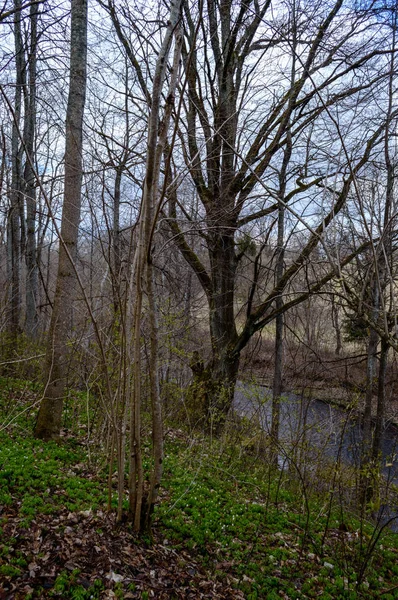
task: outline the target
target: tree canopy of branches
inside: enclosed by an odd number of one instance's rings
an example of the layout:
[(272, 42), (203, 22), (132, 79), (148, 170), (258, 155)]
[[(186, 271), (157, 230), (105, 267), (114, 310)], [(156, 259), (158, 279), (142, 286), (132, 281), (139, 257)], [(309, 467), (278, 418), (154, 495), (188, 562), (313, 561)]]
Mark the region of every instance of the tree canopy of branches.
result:
[[(302, 273), (316, 248), (323, 243), (326, 231), (356, 190), (356, 179), (364, 170), (370, 158), (382, 150), (386, 113), (377, 109), (373, 101), (377, 94), (386, 107), (391, 48), (388, 43), (391, 31), (371, 2), (359, 8), (342, 0), (331, 2), (236, 2), (229, 0), (217, 3), (210, 0), (195, 6), (185, 3), (183, 63), (186, 81), (181, 90), (180, 110), (176, 117), (176, 137), (172, 160), (166, 166), (169, 180), (167, 216), (171, 235), (199, 281), (208, 301), (212, 353), (206, 364), (208, 378), (207, 409), (214, 408), (224, 414), (230, 407), (241, 352), (253, 334), (307, 295), (319, 282), (307, 281), (307, 292), (292, 293), (295, 278)], [(263, 248), (261, 242), (270, 238), (281, 205), (289, 216), (291, 239), (300, 229), (305, 231), (294, 258), (285, 262), (278, 276), (268, 288), (262, 287), (258, 274)], [(243, 234), (256, 240), (256, 255), (251, 264), (245, 297), (236, 298), (237, 277), (246, 252), (237, 245)], [(180, 180), (187, 175), (200, 204), (195, 211), (188, 209)], [(201, 236), (204, 252), (200, 256), (190, 245), (186, 233), (193, 229)], [(286, 301), (278, 306), (278, 300), (283, 294)], [(330, 277), (335, 273), (332, 263)]]
[[(136, 530), (149, 521), (160, 480), (163, 451), (158, 327), (160, 289), (166, 290), (176, 306), (184, 304), (184, 326), (200, 314), (201, 321), (185, 357), (194, 376), (190, 387), (185, 379), (181, 396), (199, 406), (208, 426), (221, 429), (232, 404), (243, 351), (271, 322), (275, 339), (274, 410), (273, 438), (278, 439), (278, 398), (282, 392), (284, 320), (294, 308), (324, 291), (358, 314), (369, 338), (367, 392), (369, 409), (379, 343), (382, 338), (381, 382), (389, 346), (394, 346), (394, 252), (396, 148), (396, 3), (346, 0), (187, 0), (148, 6), (140, 0), (98, 0), (88, 16), (85, 0), (72, 0), (70, 15), (48, 1), (4, 3), (0, 16), (5, 52), (1, 60), (0, 190), (2, 206), (1, 269), (4, 294), (0, 324), (16, 344), (22, 330), (31, 341), (43, 334), (46, 342), (45, 392), (36, 427), (36, 435), (46, 439), (59, 436), (68, 384), (68, 369), (72, 361), (88, 388), (93, 380), (108, 421), (111, 465), (116, 451), (119, 477), (118, 519), (122, 518), (125, 460), (129, 456), (129, 500)], [(151, 399), (154, 471), (148, 492), (143, 478), (141, 408), (147, 395)]]

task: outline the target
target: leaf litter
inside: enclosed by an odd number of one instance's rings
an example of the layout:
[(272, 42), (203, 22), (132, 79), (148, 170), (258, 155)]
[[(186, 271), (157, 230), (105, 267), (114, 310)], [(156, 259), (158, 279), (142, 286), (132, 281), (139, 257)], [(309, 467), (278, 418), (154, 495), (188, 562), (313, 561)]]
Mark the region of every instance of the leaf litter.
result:
[[(17, 557), (24, 566), (18, 566), (19, 573), (5, 575), (6, 569), (0, 576), (0, 600), (21, 600), (27, 597), (46, 598), (63, 597), (63, 592), (57, 592), (54, 588), (58, 576), (64, 572), (75, 573), (76, 584), (88, 590), (96, 581), (101, 580), (104, 588), (98, 598), (141, 598), (144, 591), (148, 598), (165, 599), (243, 599), (244, 594), (227, 583), (212, 579), (201, 563), (188, 551), (172, 549), (155, 528), (153, 540), (150, 545), (134, 535), (124, 526), (116, 526), (114, 515), (101, 511), (94, 512), (90, 511), (71, 512), (65, 509), (50, 515), (38, 514), (28, 528), (22, 526), (23, 521), (16, 508), (8, 508), (3, 516), (3, 541), (11, 541), (10, 545), (1, 544), (0, 566), (14, 563)], [(124, 590), (122, 596), (115, 596), (115, 588)]]

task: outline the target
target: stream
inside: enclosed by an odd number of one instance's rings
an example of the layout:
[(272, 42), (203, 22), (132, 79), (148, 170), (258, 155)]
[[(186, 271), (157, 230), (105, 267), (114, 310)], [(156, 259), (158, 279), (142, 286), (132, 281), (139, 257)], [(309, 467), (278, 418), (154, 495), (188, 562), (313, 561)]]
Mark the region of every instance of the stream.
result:
[[(282, 398), (280, 408), (280, 444), (286, 451), (281, 451), (278, 460), (280, 468), (284, 468), (289, 459), (289, 454), (295, 446), (305, 451), (307, 461), (320, 461), (326, 456), (331, 460), (335, 460), (339, 457), (343, 463), (355, 466), (360, 465), (360, 450), (362, 439), (362, 429), (359, 415), (329, 404), (321, 400), (302, 398), (292, 393), (286, 393)], [(239, 416), (257, 420), (264, 431), (271, 432), (272, 394), (269, 388), (257, 385), (252, 386), (239, 382), (236, 388), (233, 407)], [(382, 472), (388, 482), (398, 485), (398, 426), (388, 422), (384, 425), (382, 437)], [(398, 506), (394, 508), (383, 506), (383, 521), (397, 515), (393, 529), (398, 532)]]

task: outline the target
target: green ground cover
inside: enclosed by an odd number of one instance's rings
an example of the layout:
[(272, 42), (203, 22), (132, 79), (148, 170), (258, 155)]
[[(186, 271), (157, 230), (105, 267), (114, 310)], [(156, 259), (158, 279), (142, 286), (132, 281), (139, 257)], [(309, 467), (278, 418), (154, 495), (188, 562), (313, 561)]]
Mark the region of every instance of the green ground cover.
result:
[[(387, 528), (374, 530), (369, 523), (357, 519), (348, 511), (343, 511), (338, 499), (330, 504), (330, 495), (307, 489), (306, 495), (291, 472), (270, 474), (267, 463), (258, 456), (242, 453), (226, 440), (210, 440), (202, 436), (193, 437), (172, 427), (167, 436), (161, 501), (156, 511), (152, 539), (134, 537), (127, 522), (117, 528), (106, 513), (107, 481), (106, 464), (99, 445), (91, 447), (89, 463), (86, 429), (76, 427), (74, 435), (65, 435), (60, 443), (41, 443), (31, 436), (35, 410), (28, 409), (36, 400), (38, 391), (22, 382), (2, 381), (0, 404), (3, 426), (0, 433), (0, 574), (1, 598), (186, 598), (193, 597), (216, 598), (277, 599), (320, 598), (325, 600), (371, 598), (398, 599), (398, 538)], [(92, 546), (100, 550), (90, 555)]]

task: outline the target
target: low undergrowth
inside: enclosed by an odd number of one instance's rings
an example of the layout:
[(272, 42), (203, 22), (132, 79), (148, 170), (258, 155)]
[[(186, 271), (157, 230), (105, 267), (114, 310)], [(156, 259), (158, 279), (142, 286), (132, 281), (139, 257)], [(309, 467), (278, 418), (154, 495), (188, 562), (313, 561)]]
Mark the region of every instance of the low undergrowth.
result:
[(271, 476), (264, 461), (247, 456), (234, 458), (235, 450), (202, 440), (188, 449), (181, 443), (167, 446), (169, 451), (166, 461), (165, 485), (170, 494), (168, 500), (159, 506), (158, 515), (163, 527), (167, 527), (171, 540), (181, 547), (188, 547), (197, 552), (217, 576), (233, 582), (249, 600), (260, 598), (320, 598), (332, 600), (339, 598), (398, 598), (398, 541), (397, 536), (387, 528), (375, 529), (369, 522), (361, 522), (353, 515), (343, 509), (337, 500), (331, 507), (328, 499), (310, 491), (305, 498), (297, 482), (288, 471), (285, 476)]
[(388, 527), (375, 528), (342, 507), (338, 494), (324, 492), (326, 486), (305, 486), (293, 471), (274, 472), (260, 455), (243, 453), (226, 440), (211, 440), (202, 436), (195, 437), (172, 427), (167, 434), (161, 502), (156, 510), (152, 537), (136, 538), (127, 522), (119, 527), (105, 510), (107, 496), (105, 468), (91, 466), (101, 464), (100, 460), (87, 461), (87, 441), (83, 434), (65, 435), (60, 443), (42, 444), (31, 436), (37, 391), (20, 381), (16, 385), (2, 379), (0, 399), (3, 426), (0, 433), (0, 598), (160, 598), (212, 598), (281, 599), (320, 598), (324, 600), (372, 598), (398, 599), (398, 538)]

